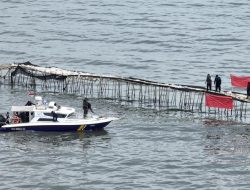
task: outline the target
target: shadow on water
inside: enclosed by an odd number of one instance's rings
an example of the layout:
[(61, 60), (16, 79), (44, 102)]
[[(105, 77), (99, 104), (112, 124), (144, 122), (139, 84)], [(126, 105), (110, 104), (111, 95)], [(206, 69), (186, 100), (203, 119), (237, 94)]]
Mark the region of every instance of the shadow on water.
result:
[[(49, 148), (53, 148), (72, 147), (75, 145), (81, 145), (83, 149), (87, 148), (93, 143), (91, 142), (100, 141), (109, 141), (110, 139), (109, 134), (106, 130), (102, 129), (104, 130), (93, 131), (75, 132), (66, 132), (62, 133), (58, 132), (40, 132), (28, 131), (12, 132), (4, 133), (0, 134), (0, 144), (10, 144), (7, 146), (19, 149), (27, 149), (25, 148), (34, 149), (44, 147)], [(75, 146), (78, 147), (80, 146)]]
[(250, 127), (249, 125), (236, 122), (232, 121), (224, 121), (213, 119), (204, 119), (203, 121), (205, 132), (205, 137), (204, 139), (205, 145), (204, 149), (208, 154), (213, 155), (225, 155), (231, 157), (229, 156), (236, 155), (240, 155), (242, 156), (249, 155), (250, 151)]
[(233, 120), (222, 120), (215, 118), (207, 118), (209, 117), (203, 119), (203, 123), (206, 127), (210, 127), (223, 126), (227, 125), (228, 126), (237, 125), (242, 124), (238, 122)]

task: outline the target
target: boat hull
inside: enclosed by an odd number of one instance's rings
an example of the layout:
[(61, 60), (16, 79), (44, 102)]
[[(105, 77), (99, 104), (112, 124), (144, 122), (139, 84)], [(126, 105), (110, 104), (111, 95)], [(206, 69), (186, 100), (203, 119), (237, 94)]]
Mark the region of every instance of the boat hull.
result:
[(41, 124), (28, 125), (16, 126), (6, 127), (4, 126), (0, 128), (0, 132), (20, 131), (24, 131), (29, 130), (35, 131), (58, 132), (77, 131), (81, 131), (94, 130), (98, 130), (102, 129), (108, 125), (111, 121), (108, 121), (99, 123), (91, 124), (53, 124), (39, 125)]

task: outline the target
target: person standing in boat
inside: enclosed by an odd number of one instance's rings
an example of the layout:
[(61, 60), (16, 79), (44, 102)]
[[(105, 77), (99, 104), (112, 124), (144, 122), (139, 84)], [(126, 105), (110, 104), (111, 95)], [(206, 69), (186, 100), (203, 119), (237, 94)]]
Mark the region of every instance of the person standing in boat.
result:
[(217, 74), (214, 81), (215, 87), (215, 91), (218, 92), (216, 91), (220, 92), (221, 90), (221, 79)]
[(207, 86), (207, 91), (210, 90), (211, 90), (212, 86), (212, 80), (210, 74), (207, 74), (206, 82)]
[(84, 115), (83, 115), (85, 119), (87, 117), (88, 111), (89, 110), (93, 113), (94, 113), (91, 107), (91, 104), (89, 103), (87, 98), (86, 97), (83, 101), (83, 107)]
[(6, 114), (6, 123), (9, 124), (10, 122), (10, 116), (8, 111)]
[(53, 121), (57, 121), (58, 115), (54, 112), (56, 111), (52, 111), (51, 113), (53, 118)]

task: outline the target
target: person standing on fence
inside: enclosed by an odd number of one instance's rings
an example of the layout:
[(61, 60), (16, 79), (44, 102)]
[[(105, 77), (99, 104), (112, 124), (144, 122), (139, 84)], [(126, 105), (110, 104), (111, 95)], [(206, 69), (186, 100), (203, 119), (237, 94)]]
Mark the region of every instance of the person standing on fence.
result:
[(212, 80), (210, 74), (207, 74), (206, 82), (207, 86), (207, 91), (210, 90), (211, 90), (212, 84)]
[(87, 99), (86, 97), (83, 101), (83, 107), (84, 115), (83, 115), (85, 119), (87, 117), (88, 111), (89, 110), (93, 113), (94, 113), (91, 107), (91, 105), (87, 100)]
[(216, 91), (220, 92), (221, 90), (221, 79), (217, 74), (214, 81), (215, 87), (215, 91), (218, 92)]
[(248, 82), (247, 87), (247, 100), (250, 96), (250, 82)]

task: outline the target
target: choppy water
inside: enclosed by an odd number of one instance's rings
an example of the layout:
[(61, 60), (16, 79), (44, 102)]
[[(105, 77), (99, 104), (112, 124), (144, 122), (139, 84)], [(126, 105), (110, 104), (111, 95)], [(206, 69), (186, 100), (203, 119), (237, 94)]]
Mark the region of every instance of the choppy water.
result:
[[(249, 75), (250, 25), (250, 4), (247, 0), (235, 1), (204, 1), (192, 0), (188, 1), (174, 0), (165, 1), (159, 0), (117, 1), (113, 0), (105, 1), (92, 0), (88, 1), (72, 0), (49, 1), (45, 0), (33, 1), (1, 0), (0, 5), (0, 63), (8, 63), (28, 61), (41, 66), (55, 66), (72, 70), (82, 70), (90, 72), (136, 77), (170, 83), (203, 85), (207, 73), (222, 75), (222, 89), (230, 89), (229, 74)], [(118, 115), (121, 119), (110, 124), (105, 131), (92, 133), (51, 133), (25, 132), (0, 134), (0, 189), (246, 189), (250, 189), (249, 154), (250, 150), (249, 127), (243, 124), (209, 119), (184, 113), (157, 113), (151, 110), (142, 110), (119, 105), (102, 100), (91, 100), (93, 107), (101, 115)], [(0, 112), (6, 112), (11, 104), (26, 102), (26, 91), (22, 89), (11, 89), (5, 86), (0, 86)], [(80, 111), (78, 97), (66, 95), (44, 94), (48, 98), (75, 107)]]

